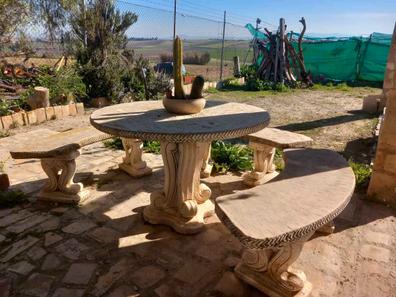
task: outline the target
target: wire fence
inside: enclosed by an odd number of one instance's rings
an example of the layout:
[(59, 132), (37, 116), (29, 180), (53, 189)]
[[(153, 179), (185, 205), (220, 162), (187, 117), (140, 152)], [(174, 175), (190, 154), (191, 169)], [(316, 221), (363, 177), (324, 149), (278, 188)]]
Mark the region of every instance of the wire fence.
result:
[[(201, 74), (210, 79), (218, 79), (220, 75), (220, 65), (224, 22), (223, 11), (206, 6), (197, 4), (191, 1), (183, 0), (178, 3), (176, 18), (176, 34), (184, 40), (184, 51), (186, 55), (194, 53), (201, 54), (206, 53), (210, 54), (210, 61), (204, 65), (186, 65), (187, 72), (194, 74)], [(142, 55), (153, 64), (160, 62), (160, 55), (170, 55), (172, 51), (173, 25), (174, 20), (173, 9), (173, 0), (116, 0), (116, 8), (122, 12), (132, 12), (138, 15), (138, 20), (126, 33), (129, 41), (127, 47), (132, 48), (137, 55)], [(2, 44), (0, 56), (8, 61), (21, 63), (29, 55), (29, 63), (40, 64), (52, 64), (64, 54), (63, 43), (59, 40), (55, 42), (50, 42), (42, 24), (29, 24), (8, 44)], [(254, 23), (256, 20), (228, 12), (225, 24), (224, 47), (224, 72), (223, 77), (231, 76), (233, 72), (233, 57), (239, 56), (241, 63), (250, 63), (252, 59), (252, 52), (250, 48), (251, 35), (245, 27), (246, 23)], [(271, 28), (272, 24), (265, 24)]]

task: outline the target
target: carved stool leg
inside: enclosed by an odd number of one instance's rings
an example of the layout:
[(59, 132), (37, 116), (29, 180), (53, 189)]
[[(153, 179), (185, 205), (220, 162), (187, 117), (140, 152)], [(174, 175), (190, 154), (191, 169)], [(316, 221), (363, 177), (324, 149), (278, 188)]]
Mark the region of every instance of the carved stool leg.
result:
[(201, 143), (200, 145), (204, 147), (200, 148), (203, 150), (203, 160), (200, 174), (201, 178), (205, 178), (209, 177), (212, 171), (213, 165), (210, 158), (211, 158), (211, 144), (209, 143)]
[(333, 233), (335, 229), (335, 226), (334, 221), (330, 221), (330, 222), (318, 229), (317, 232), (322, 233), (328, 235)]
[(267, 182), (278, 175), (278, 174), (275, 170), (273, 162), (274, 157), (275, 153), (275, 148), (273, 147), (254, 142), (250, 142), (249, 145), (254, 151), (254, 169), (243, 176), (243, 180), (246, 185), (253, 187)]
[(300, 240), (274, 248), (262, 249), (246, 249), (243, 254), (241, 263), (235, 268), (236, 275), (244, 281), (255, 287), (259, 290), (270, 296), (288, 297), (295, 296), (301, 297), (309, 295), (312, 289), (312, 285), (307, 280), (305, 275), (302, 271), (296, 270), (289, 266), (296, 261), (301, 252), (303, 246), (305, 242), (314, 233), (311, 233)]
[(148, 175), (152, 173), (152, 168), (148, 167), (146, 162), (142, 160), (143, 150), (143, 142), (138, 139), (134, 139), (122, 138), (122, 142), (125, 150), (125, 156), (123, 159), (123, 163), (119, 164), (119, 168), (126, 172), (130, 175), (134, 177), (140, 177)]
[(205, 217), (213, 214), (214, 207), (210, 199), (211, 191), (207, 186), (200, 183), (200, 174), (202, 163), (202, 157), (209, 144), (183, 143), (179, 143), (161, 142), (161, 153), (164, 161), (165, 181), (164, 190), (160, 192), (154, 192), (151, 196), (151, 204), (144, 209), (144, 219), (153, 224), (165, 224), (170, 226), (179, 233), (188, 234), (196, 233), (202, 230)]
[(41, 159), (41, 164), (44, 171), (47, 175), (49, 179), (46, 185), (38, 195), (38, 199), (57, 202), (70, 203), (75, 203), (88, 196), (88, 191), (83, 189), (83, 185), (80, 183), (74, 183), (73, 179), (76, 171), (76, 163), (75, 159), (81, 154), (79, 150), (54, 158), (49, 158)]

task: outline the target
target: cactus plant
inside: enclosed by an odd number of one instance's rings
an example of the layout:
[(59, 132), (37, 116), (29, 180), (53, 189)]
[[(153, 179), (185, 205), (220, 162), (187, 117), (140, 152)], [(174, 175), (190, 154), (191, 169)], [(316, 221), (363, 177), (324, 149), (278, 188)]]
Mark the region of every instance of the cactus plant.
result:
[(173, 66), (174, 79), (175, 95), (175, 99), (185, 99), (185, 95), (183, 87), (182, 67), (183, 61), (183, 52), (182, 43), (181, 39), (177, 36), (174, 41), (173, 54), (173, 61), (174, 59)]
[[(203, 76), (197, 76), (193, 83), (191, 92), (190, 96), (186, 96), (183, 87), (182, 65), (183, 63), (183, 49), (182, 40), (177, 36), (174, 41), (173, 54), (173, 58), (174, 62), (173, 66), (174, 82), (174, 95), (173, 99), (198, 99), (203, 97), (202, 93), (204, 85), (204, 80)], [(169, 95), (168, 96), (169, 99)]]

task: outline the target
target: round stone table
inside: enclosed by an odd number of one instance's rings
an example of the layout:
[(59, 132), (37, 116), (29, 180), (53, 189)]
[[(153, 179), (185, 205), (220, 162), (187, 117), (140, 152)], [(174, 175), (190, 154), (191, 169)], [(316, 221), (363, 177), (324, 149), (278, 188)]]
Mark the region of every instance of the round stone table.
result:
[(212, 202), (209, 200), (211, 193), (210, 189), (200, 182), (200, 174), (203, 158), (207, 155), (212, 141), (238, 137), (259, 131), (268, 125), (270, 118), (268, 113), (260, 108), (245, 104), (216, 101), (208, 101), (204, 110), (198, 114), (190, 115), (177, 115), (168, 113), (164, 108), (161, 101), (142, 101), (109, 106), (96, 111), (90, 116), (91, 124), (99, 130), (119, 137), (146, 140), (156, 140), (160, 141), (165, 173), (164, 191), (151, 193), (151, 204), (145, 208), (143, 213), (145, 220), (153, 224), (165, 224), (170, 226), (178, 232), (188, 234), (200, 232), (204, 225), (204, 218), (212, 214), (214, 209)]

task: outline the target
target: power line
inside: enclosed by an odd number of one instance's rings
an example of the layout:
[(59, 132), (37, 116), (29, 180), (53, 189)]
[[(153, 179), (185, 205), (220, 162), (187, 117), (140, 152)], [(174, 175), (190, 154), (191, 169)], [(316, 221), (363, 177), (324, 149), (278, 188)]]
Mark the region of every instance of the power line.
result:
[[(173, 11), (165, 8), (154, 7), (140, 4), (127, 1), (123, 0), (117, 0), (117, 2), (129, 5), (137, 6), (138, 7), (147, 8), (155, 10), (157, 10), (169, 13), (173, 13)], [(200, 19), (212, 22), (221, 23), (221, 21), (220, 20), (216, 20), (210, 17), (203, 16), (199, 16), (188, 13), (180, 12), (179, 8), (177, 14), (182, 15), (180, 16), (190, 17), (198, 19)], [(233, 22), (227, 22), (227, 24), (229, 24), (243, 28), (244, 28), (244, 25), (235, 23)], [(148, 1), (147, 1), (147, 2), (151, 3)]]

